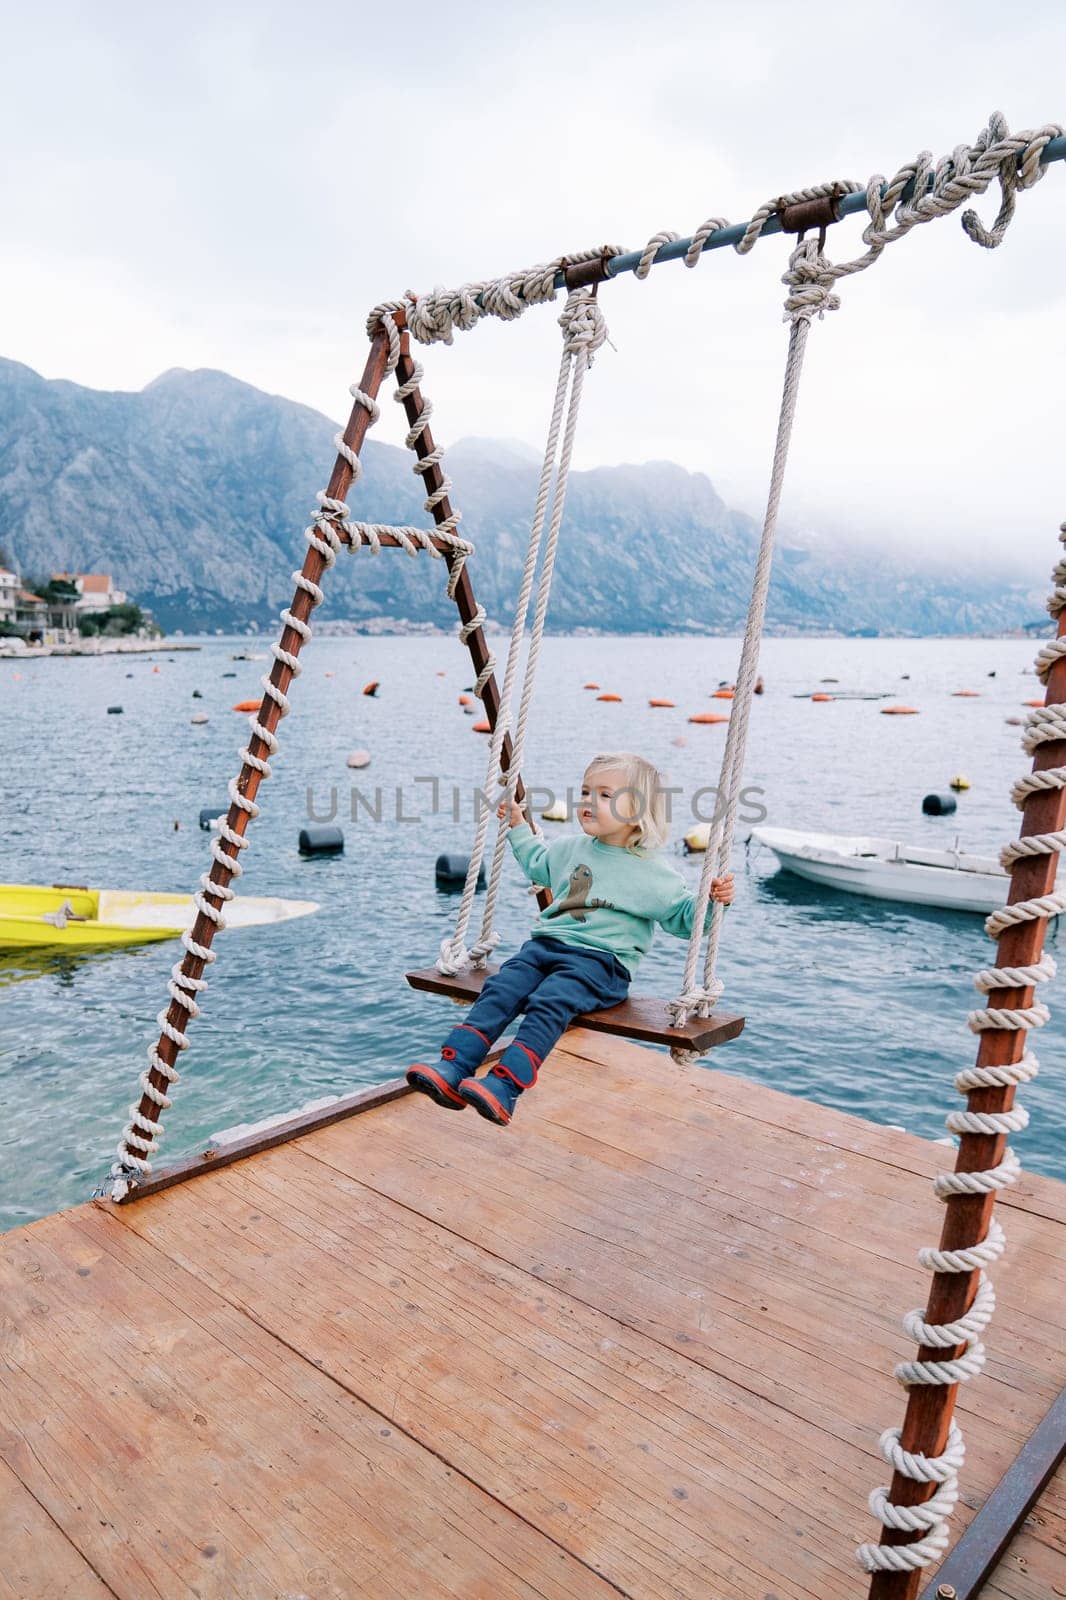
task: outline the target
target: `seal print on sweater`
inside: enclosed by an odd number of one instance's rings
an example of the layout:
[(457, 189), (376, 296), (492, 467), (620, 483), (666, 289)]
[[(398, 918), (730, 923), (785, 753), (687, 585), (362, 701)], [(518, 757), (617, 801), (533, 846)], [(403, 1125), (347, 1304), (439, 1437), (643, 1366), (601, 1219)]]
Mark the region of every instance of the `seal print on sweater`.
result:
[(577, 921), (584, 922), (589, 911), (600, 909), (615, 909), (613, 903), (606, 900), (589, 898), (594, 879), (591, 869), (583, 862), (574, 868), (569, 877), (566, 895), (560, 900), (554, 902), (542, 915), (547, 918), (568, 912)]

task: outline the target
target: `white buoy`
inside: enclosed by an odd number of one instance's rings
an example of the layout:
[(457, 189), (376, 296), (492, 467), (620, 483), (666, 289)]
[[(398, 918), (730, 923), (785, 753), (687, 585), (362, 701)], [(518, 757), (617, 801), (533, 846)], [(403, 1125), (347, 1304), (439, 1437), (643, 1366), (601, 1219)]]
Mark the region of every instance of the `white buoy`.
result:
[(687, 853), (705, 852), (709, 844), (711, 828), (711, 823), (698, 824), (684, 836), (684, 846)]
[(370, 763), (371, 759), (370, 753), (364, 749), (360, 749), (351, 753), (347, 759), (347, 764), (349, 768), (359, 769), (367, 767)]
[(200, 712), (193, 715), (190, 720), (192, 725), (201, 725), (206, 724), (210, 721), (208, 714)]
[(562, 800), (557, 800), (539, 813), (542, 820), (564, 822), (570, 819), (566, 802)]

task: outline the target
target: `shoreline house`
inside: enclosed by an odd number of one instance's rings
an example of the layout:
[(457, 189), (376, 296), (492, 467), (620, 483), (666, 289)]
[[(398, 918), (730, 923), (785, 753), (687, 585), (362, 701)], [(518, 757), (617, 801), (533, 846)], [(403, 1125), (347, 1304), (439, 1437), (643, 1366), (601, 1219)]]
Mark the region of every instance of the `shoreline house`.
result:
[(14, 626), (16, 617), (16, 596), (21, 587), (20, 579), (16, 573), (0, 566), (0, 623)]
[(49, 646), (77, 644), (80, 638), (79, 618), (88, 614), (104, 612), (128, 601), (127, 593), (115, 587), (111, 574), (53, 574), (44, 597), (24, 587), (21, 574), (0, 566), (0, 637), (13, 635), (22, 639), (28, 644)]
[(74, 608), (81, 614), (108, 610), (113, 606), (125, 604), (128, 599), (127, 593), (115, 588), (111, 574), (90, 573), (84, 574), (57, 573), (52, 575), (52, 582), (63, 582), (74, 585), (79, 595)]
[(15, 625), (29, 643), (48, 643), (55, 642), (49, 635), (50, 616), (48, 602), (41, 597), (19, 586), (16, 595)]

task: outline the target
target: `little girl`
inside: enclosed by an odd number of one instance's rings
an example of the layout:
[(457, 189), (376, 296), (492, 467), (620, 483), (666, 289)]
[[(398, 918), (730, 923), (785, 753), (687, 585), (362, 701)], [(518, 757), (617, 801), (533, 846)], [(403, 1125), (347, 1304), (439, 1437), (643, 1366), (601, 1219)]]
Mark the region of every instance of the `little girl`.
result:
[[(583, 832), (546, 844), (529, 827), (518, 804), (512, 803), (508, 838), (520, 866), (533, 884), (551, 888), (553, 902), (538, 918), (526, 943), (485, 983), (466, 1020), (448, 1033), (438, 1065), (414, 1064), (406, 1074), (408, 1083), (450, 1110), (472, 1106), (486, 1119), (503, 1126), (509, 1123), (520, 1095), (535, 1084), (544, 1058), (577, 1015), (617, 1005), (627, 998), (630, 981), (651, 943), (656, 922), (680, 939), (691, 936), (696, 900), (677, 871), (660, 854), (668, 834), (664, 778), (650, 762), (632, 752), (596, 755), (584, 774), (578, 818)], [(485, 1078), (474, 1077), (497, 1036), (521, 1013), (525, 1015), (518, 1034)], [(711, 897), (728, 907), (735, 891), (731, 872), (712, 880)]]

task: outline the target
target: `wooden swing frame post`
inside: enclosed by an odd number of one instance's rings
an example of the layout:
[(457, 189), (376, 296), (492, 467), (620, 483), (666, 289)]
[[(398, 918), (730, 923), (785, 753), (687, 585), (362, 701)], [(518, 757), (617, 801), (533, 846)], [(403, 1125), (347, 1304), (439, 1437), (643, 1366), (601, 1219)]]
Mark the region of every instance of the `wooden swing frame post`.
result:
[[(957, 1396), (957, 1385), (916, 1385), (909, 1390), (901, 1441), (903, 1450), (938, 1457), (946, 1448)], [(986, 1238), (996, 1195), (949, 1196), (940, 1242), (941, 1250), (963, 1250)], [(935, 1273), (923, 1319), (930, 1324), (950, 1323), (968, 1312), (977, 1292), (979, 1273)], [(1051, 893), (1055, 884), (1059, 855), (1052, 853), (1019, 858), (1012, 863), (1007, 905)], [(1043, 950), (1047, 921), (1042, 918), (1010, 925), (998, 936), (995, 966), (1035, 965)], [(1025, 801), (1019, 837), (1057, 831), (1066, 826), (1066, 788), (1031, 792)], [(955, 1169), (958, 1173), (988, 1170), (1003, 1161), (1008, 1136), (961, 1134)], [(1015, 1064), (1022, 1058), (1028, 1036), (1026, 1030), (989, 1029), (981, 1031), (976, 1064), (981, 1067)], [(869, 1600), (914, 1600), (925, 1573), (920, 1569), (910, 1572), (877, 1572), (870, 1581)], [(966, 1109), (977, 1112), (1004, 1112), (1014, 1105), (1015, 1085), (970, 1090)], [(895, 1473), (888, 1498), (896, 1505), (917, 1505), (930, 1498), (938, 1485), (922, 1483)], [(1066, 764), (1066, 740), (1041, 742), (1034, 754), (1033, 773)], [(1031, 988), (991, 991), (984, 1003), (989, 1008), (1030, 1007), (1036, 992)], [(1055, 661), (1048, 676), (1046, 706), (1066, 702), (1066, 656)], [(920, 1347), (918, 1361), (956, 1360), (967, 1347), (962, 1344), (950, 1350)], [(922, 1535), (884, 1528), (881, 1541), (888, 1546), (914, 1542)], [(1058, 618), (1058, 638), (1066, 634), (1066, 610)]]
[[(395, 375), (400, 385), (411, 384), (416, 368), (411, 353), (411, 336), (407, 328), (403, 310), (393, 313), (394, 324), (401, 330), (400, 354)], [(477, 616), (477, 605), (468, 571), (464, 565), (456, 585), (455, 600), (462, 623), (468, 627)], [(481, 675), (491, 658), (482, 627), (478, 625), (468, 636), (467, 645), (475, 674)], [(491, 729), (496, 730), (500, 708), (500, 690), (494, 674), (485, 683), (481, 697)], [(409, 425), (413, 429), (420, 420), (426, 404), (417, 385), (403, 398), (402, 405)], [(444, 485), (444, 474), (439, 464), (435, 463), (422, 475), (429, 495), (437, 494)], [(427, 425), (415, 441), (414, 451), (421, 462), (436, 450), (431, 432)], [(446, 495), (432, 506), (432, 517), (438, 526), (445, 524), (454, 514)], [(513, 753), (510, 732), (504, 734), (500, 756), (501, 769), (508, 772)], [(444, 555), (451, 573), (459, 558), (450, 546), (444, 546)], [(520, 773), (516, 778), (515, 798), (521, 804), (525, 791)]]
[[(385, 376), (389, 345), (384, 329), (374, 335), (359, 387), (371, 400), (375, 399)], [(355, 400), (343, 436), (344, 442), (357, 456), (360, 452), (373, 416), (359, 400)], [(355, 472), (347, 460), (338, 455), (326, 492), (331, 499), (344, 500), (351, 486)], [(319, 585), (326, 568), (325, 558), (315, 547), (308, 545), (301, 572), (311, 584)], [(237, 790), (247, 801), (254, 801), (263, 775), (245, 761), (237, 780)], [(210, 948), (216, 932), (216, 923), (200, 911), (191, 929), (192, 942)], [(280, 705), (265, 691), (257, 715), (259, 723), (273, 734), (280, 720)], [(312, 610), (311, 594), (301, 587), (296, 589), (290, 608), (292, 615), (306, 624)], [(294, 676), (291, 666), (276, 658), (268, 679), (284, 695)], [(191, 1016), (179, 1002), (172, 1000), (165, 1017), (168, 1025), (177, 1031), (186, 1031)], [(226, 818), (228, 828), (243, 838), (251, 813), (231, 803)], [(208, 962), (186, 950), (181, 966), (182, 975), (194, 980), (201, 979)], [(280, 649), (299, 657), (304, 639), (296, 629), (286, 624), (281, 636)], [(170, 1036), (162, 1032), (156, 1046), (159, 1057), (172, 1068), (180, 1051)], [(210, 882), (226, 889), (235, 874), (215, 859), (209, 874)], [(142, 1094), (137, 1110), (141, 1118), (156, 1121), (160, 1110), (146, 1092)], [(257, 734), (249, 740), (249, 753), (265, 762), (270, 750)], [(153, 1065), (147, 1079), (159, 1093), (167, 1093), (167, 1083)], [(220, 851), (236, 863), (239, 848), (223, 840)], [(224, 914), (224, 900), (205, 889), (206, 899)]]
[[(375, 401), (386, 375), (389, 341), (384, 328), (373, 335), (366, 365), (358, 387), (370, 399)], [(343, 434), (344, 443), (358, 457), (373, 419), (366, 406), (356, 399)], [(326, 492), (329, 499), (345, 501), (355, 475), (351, 464), (338, 454)], [(473, 623), (478, 611), (470, 577), (464, 567), (457, 581), (455, 599), (462, 623)], [(400, 310), (393, 319), (402, 332), (397, 374), (400, 383), (410, 382), (415, 370), (403, 314)], [(475, 672), (479, 676), (492, 659), (481, 626), (471, 632), (466, 643)], [(496, 729), (500, 706), (500, 689), (493, 674), (486, 682), (481, 696), (491, 728)], [(311, 584), (319, 585), (327, 568), (324, 556), (309, 544), (301, 571)], [(236, 782), (239, 794), (253, 803), (263, 775), (246, 761)], [(212, 919), (200, 911), (190, 931), (193, 943), (210, 949), (217, 929)], [(280, 705), (265, 692), (256, 719), (273, 735), (280, 720)], [(268, 677), (281, 694), (287, 693), (294, 675), (291, 666), (276, 658)], [(313, 608), (309, 591), (298, 587), (289, 608), (300, 622), (307, 623)], [(166, 1014), (166, 1023), (177, 1032), (187, 1031), (191, 1016), (179, 1002), (172, 1000)], [(226, 818), (228, 828), (243, 839), (251, 814), (231, 803)], [(281, 636), (280, 649), (298, 658), (304, 641), (299, 631), (286, 624)], [(181, 964), (182, 975), (193, 980), (201, 979), (208, 963), (187, 950)], [(161, 1060), (173, 1068), (179, 1053), (176, 1043), (162, 1032), (155, 1047)], [(425, 406), (417, 387), (402, 402), (409, 422), (413, 428)], [(209, 874), (210, 883), (227, 888), (235, 873), (215, 859)], [(140, 1119), (157, 1121), (159, 1108), (147, 1093), (143, 1093), (136, 1109)], [(431, 493), (441, 488), (444, 476), (435, 463), (423, 476)], [(417, 440), (416, 454), (424, 460), (435, 448), (428, 428)], [(434, 521), (440, 526), (453, 514), (446, 497), (433, 508)], [(254, 734), (249, 744), (250, 753), (262, 761), (270, 757), (265, 742)], [(167, 1093), (167, 1083), (153, 1064), (147, 1078), (158, 1093)], [(437, 541), (451, 572), (458, 558), (451, 545)], [(512, 743), (508, 733), (503, 740), (501, 763), (506, 771), (512, 756)], [(223, 839), (220, 850), (235, 863), (239, 849)], [(205, 888), (206, 899), (224, 914), (224, 899)], [(381, 544), (399, 546), (400, 542), (394, 535), (384, 535)], [(524, 791), (520, 775), (516, 781), (516, 799), (521, 802)], [(135, 1178), (129, 1196), (137, 1192)]]

